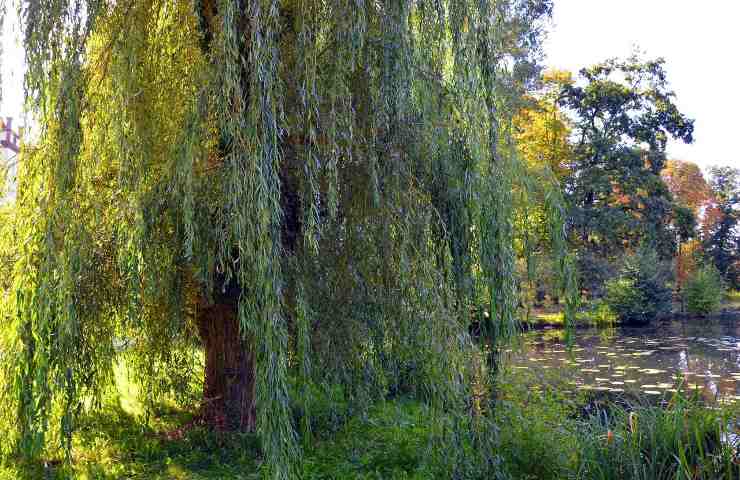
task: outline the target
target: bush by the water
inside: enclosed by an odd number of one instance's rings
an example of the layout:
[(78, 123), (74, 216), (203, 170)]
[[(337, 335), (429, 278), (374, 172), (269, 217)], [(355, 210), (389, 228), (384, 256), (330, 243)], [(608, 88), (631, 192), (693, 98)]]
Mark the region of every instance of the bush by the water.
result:
[(670, 277), (670, 271), (658, 258), (654, 250), (644, 248), (626, 258), (625, 263), (620, 276), (606, 283), (606, 290), (605, 303), (618, 317), (621, 322), (643, 324), (671, 311), (671, 290), (668, 284)]
[(590, 310), (590, 317), (592, 324), (598, 327), (611, 327), (617, 322), (617, 316), (611, 308), (604, 301), (596, 301), (592, 306)]
[(718, 310), (723, 296), (723, 287), (721, 277), (718, 271), (712, 264), (696, 271), (686, 284), (684, 295), (687, 310), (691, 313), (702, 315), (708, 314)]

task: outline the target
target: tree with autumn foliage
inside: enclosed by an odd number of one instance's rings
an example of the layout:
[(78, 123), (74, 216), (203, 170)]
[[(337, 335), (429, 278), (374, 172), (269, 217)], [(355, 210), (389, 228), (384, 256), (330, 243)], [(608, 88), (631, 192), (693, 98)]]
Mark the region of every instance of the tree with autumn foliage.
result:
[(665, 151), (669, 136), (684, 142), (692, 142), (693, 121), (680, 112), (674, 102), (674, 94), (670, 91), (662, 59), (645, 61), (634, 56), (625, 60), (613, 59), (582, 70), (576, 83), (563, 83), (558, 103), (573, 120), (574, 153), (565, 189), (571, 208), (571, 238), (578, 251), (581, 278), (588, 289), (599, 289), (606, 279), (614, 275), (625, 252), (633, 251), (642, 244), (648, 244), (655, 249), (661, 262), (671, 258), (675, 250), (675, 238), (669, 226), (673, 223), (675, 208), (668, 188), (659, 175), (666, 163)]
[(699, 166), (692, 162), (677, 160), (667, 160), (661, 175), (677, 204), (690, 208), (697, 216), (700, 210), (712, 197), (712, 191), (703, 174)]
[(518, 153), (528, 169), (533, 170), (539, 170), (546, 167), (553, 173), (558, 180), (563, 180), (568, 173), (568, 168), (572, 158), (573, 148), (570, 142), (571, 127), (568, 119), (557, 103), (561, 86), (572, 84), (572, 74), (566, 71), (548, 70), (543, 73), (541, 86), (536, 96), (532, 96), (529, 101), (517, 114), (514, 118), (515, 137), (517, 144)]
[(676, 204), (674, 218), (674, 229), (677, 247), (675, 255), (676, 292), (681, 294), (688, 279), (695, 271), (697, 263), (697, 258), (701, 253), (701, 242), (696, 239), (699, 219), (706, 219), (705, 211), (712, 197), (711, 189), (698, 165), (691, 162), (676, 160), (668, 160), (661, 176), (668, 187)]
[(526, 305), (542, 302), (546, 292), (557, 298), (558, 292), (557, 268), (552, 265), (552, 241), (550, 220), (553, 216), (548, 211), (553, 202), (562, 203), (562, 182), (567, 175), (573, 152), (570, 140), (571, 128), (568, 119), (557, 104), (561, 84), (572, 82), (571, 73), (563, 71), (550, 70), (543, 73), (538, 89), (526, 98), (522, 107), (513, 118), (514, 137), (523, 173), (520, 177), (528, 185), (519, 185), (515, 190), (515, 242), (520, 268), (520, 276), (527, 280), (522, 285), (521, 291)]

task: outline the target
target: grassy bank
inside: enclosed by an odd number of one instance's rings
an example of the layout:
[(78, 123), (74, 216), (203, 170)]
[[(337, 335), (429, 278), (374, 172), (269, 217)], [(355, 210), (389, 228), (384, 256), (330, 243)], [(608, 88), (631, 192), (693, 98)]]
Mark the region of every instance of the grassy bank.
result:
[[(617, 321), (615, 316), (600, 303), (591, 305), (589, 307), (577, 312), (575, 318), (574, 327), (579, 328), (583, 328), (595, 326), (600, 327), (611, 327), (615, 325)], [(548, 327), (555, 328), (565, 328), (565, 319), (562, 311), (544, 312), (546, 311), (536, 311), (529, 316), (524, 326), (531, 328), (544, 328)]]
[[(600, 304), (591, 304), (581, 311), (577, 312), (574, 325), (576, 328), (599, 327), (611, 327), (618, 323), (616, 317), (612, 314)], [(536, 329), (545, 328), (565, 328), (565, 320), (562, 312), (555, 308), (555, 311), (549, 311), (535, 310), (525, 323), (525, 328), (532, 328)], [(731, 313), (740, 313), (740, 291), (728, 291), (717, 312), (706, 316), (706, 318), (719, 317)], [(673, 313), (678, 316), (688, 316), (688, 314), (680, 313), (680, 305), (676, 305)]]
[(726, 293), (725, 299), (722, 305), (724, 309), (725, 308), (729, 310), (740, 310), (740, 291), (731, 291)]
[[(0, 480), (45, 478), (110, 479), (194, 480), (207, 479), (261, 479), (259, 444), (255, 436), (214, 432), (201, 427), (192, 427), (179, 431), (178, 427), (186, 424), (192, 416), (185, 412), (163, 409), (147, 424), (120, 408), (110, 407), (100, 414), (86, 419), (75, 444), (75, 463), (70, 469), (53, 462), (30, 465), (10, 464), (0, 470)], [(353, 478), (407, 478), (411, 474), (420, 473), (425, 453), (425, 443), (428, 433), (424, 428), (424, 416), (420, 405), (410, 402), (394, 402), (374, 407), (366, 421), (352, 420), (326, 440), (318, 439), (308, 448), (301, 464), (302, 476), (308, 479)]]
[[(665, 407), (597, 401), (582, 394), (566, 393), (564, 389), (532, 386), (537, 380), (519, 372), (502, 376), (492, 420), (495, 433), (484, 454), (493, 470), (483, 472), (460, 467), (458, 478), (492, 478), (491, 471), (499, 478), (524, 479), (740, 479), (734, 447), (724, 440), (734, 439), (734, 420), (738, 414), (736, 406), (727, 406), (720, 410), (707, 408), (679, 394), (671, 398)], [(75, 442), (73, 466), (66, 468), (53, 461), (31, 465), (7, 464), (0, 469), (0, 479), (78, 478), (83, 479), (262, 479), (259, 443), (255, 436), (213, 432), (197, 426), (186, 427), (193, 417), (192, 413), (162, 404), (148, 420), (137, 412), (136, 400), (125, 395), (109, 403), (102, 413), (85, 418)], [(303, 479), (410, 479), (451, 478), (455, 462), (439, 463), (440, 443), (434, 444), (434, 417), (422, 403), (407, 398), (377, 403), (364, 415), (357, 415), (330, 428), (315, 431), (311, 441), (306, 440), (299, 473)], [(473, 436), (464, 435), (455, 438), (472, 448)]]
[[(544, 312), (531, 315), (525, 325), (530, 328), (544, 328), (548, 327), (553, 328), (565, 328), (565, 321), (564, 314), (561, 312), (546, 313)], [(577, 328), (583, 328), (593, 326), (594, 322), (588, 312), (578, 312), (576, 316), (576, 321), (574, 326)]]

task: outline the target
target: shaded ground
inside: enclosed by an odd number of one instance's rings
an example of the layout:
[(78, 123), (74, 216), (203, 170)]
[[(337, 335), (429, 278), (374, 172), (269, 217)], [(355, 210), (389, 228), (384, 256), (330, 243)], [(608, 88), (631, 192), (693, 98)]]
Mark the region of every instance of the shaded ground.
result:
[[(260, 461), (257, 438), (250, 435), (216, 433), (197, 427), (189, 429), (179, 438), (172, 438), (164, 433), (192, 418), (187, 413), (174, 410), (163, 410), (147, 425), (120, 408), (109, 408), (101, 414), (89, 417), (79, 433), (75, 448), (75, 463), (71, 471), (67, 471), (55, 461), (29, 466), (10, 465), (0, 468), (0, 479), (38, 480), (47, 478), (180, 480), (223, 479), (261, 479)], [(373, 409), (367, 422), (356, 420), (348, 423), (328, 439), (318, 439), (307, 449), (302, 465), (302, 479), (364, 478), (371, 479), (410, 478), (415, 474), (422, 475), (414, 478), (429, 478), (420, 471), (428, 435), (423, 409), (413, 402), (393, 402)]]
[[(665, 388), (668, 410), (647, 404), (626, 407), (609, 405), (601, 391), (563, 388), (562, 368), (547, 368), (506, 369), (500, 379), (494, 418), (497, 436), (485, 454), (505, 478), (591, 479), (596, 471), (609, 473), (598, 478), (673, 479), (682, 471), (707, 472), (690, 478), (740, 478), (734, 441), (737, 437), (737, 402), (717, 410), (691, 405)], [(0, 480), (80, 479), (229, 480), (262, 478), (259, 444), (254, 435), (215, 433), (196, 426), (178, 431), (193, 420), (193, 412), (162, 404), (147, 420), (137, 399), (137, 388), (119, 379), (120, 398), (111, 399), (103, 411), (85, 418), (75, 439), (72, 468), (67, 470), (56, 458), (30, 466), (10, 463), (0, 466)], [(315, 407), (313, 436), (305, 441), (300, 465), (302, 479), (410, 479), (449, 478), (448, 474), (440, 475), (431, 462), (433, 425), (441, 423), (420, 402), (400, 398), (375, 405), (365, 415), (357, 413), (351, 418)], [(715, 381), (714, 372), (726, 356), (734, 374), (718, 380), (719, 384), (740, 380), (740, 345), (732, 346), (731, 335), (714, 324), (717, 332), (702, 335), (660, 335), (660, 340), (646, 338), (645, 332), (622, 342), (620, 351), (592, 338), (594, 349), (587, 353), (585, 346), (576, 347), (572, 361), (581, 369), (596, 368), (589, 375), (607, 378), (610, 388), (622, 389), (628, 378), (625, 358), (634, 359), (635, 372), (651, 378), (664, 372), (638, 372), (646, 369), (669, 370), (645, 364), (655, 355), (678, 360), (683, 347), (696, 343), (690, 358), (699, 358), (702, 347), (712, 354), (705, 364), (714, 370), (700, 379), (706, 383)], [(545, 365), (544, 357), (566, 354), (557, 345), (561, 330), (537, 332), (539, 343), (529, 350), (534, 364)], [(473, 471), (459, 478), (491, 478), (487, 474)], [(470, 442), (472, 437), (457, 438), (457, 442)], [(634, 398), (624, 394), (624, 402)], [(588, 332), (579, 332), (582, 339)]]

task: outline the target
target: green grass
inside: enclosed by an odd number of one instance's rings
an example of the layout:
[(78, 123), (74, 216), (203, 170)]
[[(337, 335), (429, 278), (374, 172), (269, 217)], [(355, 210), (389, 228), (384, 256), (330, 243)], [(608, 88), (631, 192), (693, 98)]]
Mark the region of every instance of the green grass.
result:
[(380, 404), (371, 409), (366, 420), (354, 419), (329, 440), (319, 442), (311, 446), (313, 453), (305, 458), (302, 468), (303, 478), (318, 479), (396, 479), (429, 478), (425, 458), (430, 438), (429, 426), (431, 421), (426, 410), (419, 403), (405, 400)]
[(724, 306), (734, 309), (740, 309), (740, 290), (731, 290), (726, 292), (724, 303)]
[[(740, 472), (736, 434), (740, 409), (737, 404), (716, 408), (709, 408), (701, 403), (699, 397), (678, 392), (663, 406), (644, 402), (636, 397), (611, 397), (603, 393), (568, 393), (557, 384), (557, 372), (536, 373), (519, 371), (506, 373), (502, 384), (496, 422), (500, 427), (499, 452), (503, 458), (502, 466), (513, 479), (589, 479), (607, 480), (740, 479)], [(536, 376), (541, 374), (554, 376), (544, 381)], [(589, 405), (587, 416), (584, 406)]]
[[(192, 417), (189, 413), (173, 410), (161, 410), (148, 425), (120, 408), (109, 407), (100, 413), (86, 418), (77, 436), (74, 451), (74, 465), (69, 470), (52, 461), (53, 466), (45, 467), (42, 462), (32, 465), (8, 465), (0, 468), (0, 479), (115, 479), (190, 480), (221, 479), (228, 480), (261, 478), (258, 442), (254, 435), (215, 433), (199, 427), (188, 429), (181, 438), (168, 438), (165, 434), (188, 422)], [(353, 419), (328, 439), (315, 441), (307, 448), (300, 468), (303, 479), (418, 479), (429, 478), (425, 473), (425, 454), (429, 441), (428, 418), (419, 402), (397, 401), (374, 406), (365, 420)]]
[[(584, 311), (580, 311), (576, 313), (574, 326), (579, 327), (591, 326), (606, 327), (611, 327), (616, 323), (616, 319), (603, 305), (597, 304)], [(540, 313), (531, 317), (528, 322), (530, 326), (537, 327), (543, 327), (547, 326), (561, 328), (565, 328), (565, 320), (563, 312), (556, 312), (552, 313)]]
[[(563, 312), (555, 312), (553, 313), (542, 313), (532, 316), (528, 322), (530, 326), (542, 327), (546, 326), (558, 328), (565, 328), (565, 320)], [(592, 319), (589, 312), (577, 312), (575, 320), (575, 326), (585, 326), (593, 324)]]
[[(570, 392), (529, 372), (501, 372), (490, 438), (473, 452), (470, 435), (448, 438), (462, 442), (462, 455), (448, 442), (434, 444), (435, 420), (430, 409), (418, 401), (403, 398), (377, 403), (364, 413), (315, 433), (304, 445), (304, 454), (299, 465), (300, 477), (307, 480), (352, 479), (356, 480), (453, 478), (447, 467), (469, 461), (465, 469), (458, 470), (455, 478), (488, 479), (492, 465), (498, 479), (740, 479), (733, 448), (719, 440), (731, 432), (738, 413), (736, 405), (714, 410), (677, 395), (666, 409), (654, 406), (615, 404), (599, 400), (600, 415), (585, 416), (584, 405), (593, 401), (587, 394)], [(227, 480), (263, 478), (258, 440), (255, 435), (218, 433), (199, 427), (184, 429), (181, 436), (168, 435), (192, 420), (193, 413), (164, 404), (146, 421), (136, 397), (136, 388), (128, 388), (121, 396), (110, 400), (102, 412), (84, 417), (75, 441), (73, 466), (20, 465), (10, 462), (0, 467), (0, 479), (123, 479), (182, 480), (220, 479)], [(471, 454), (490, 459), (485, 473)]]
[(495, 412), (496, 424), (500, 425), (498, 452), (503, 456), (503, 469), (514, 479), (543, 479), (568, 478), (569, 474), (577, 470), (578, 460), (576, 453), (579, 449), (578, 416), (580, 406), (588, 401), (583, 393), (559, 385), (560, 378), (555, 370), (539, 372), (517, 370), (503, 372), (499, 392), (499, 408)]
[[(617, 321), (614, 315), (609, 312), (607, 308), (598, 302), (589, 306), (584, 310), (577, 312), (574, 327), (587, 327), (592, 326), (609, 328), (615, 325)], [(527, 323), (530, 327), (539, 328), (547, 327), (560, 328), (565, 328), (565, 322), (563, 312), (541, 312), (531, 315)], [(721, 306), (723, 309), (736, 310), (740, 310), (740, 291), (734, 290), (726, 292)]]
[(737, 440), (723, 441), (734, 433), (738, 411), (709, 409), (685, 398), (675, 397), (669, 408), (645, 407), (633, 410), (617, 407), (611, 408), (605, 421), (593, 418), (585, 422), (581, 430), (578, 477), (601, 480), (633, 479), (638, 480), (707, 479), (740, 479), (740, 468), (737, 462)]
[(541, 324), (542, 325), (560, 326), (564, 326), (564, 316), (562, 312), (556, 312), (554, 313), (543, 313), (532, 316), (529, 323), (535, 325)]
[[(73, 447), (73, 466), (63, 466), (59, 458), (52, 458), (29, 465), (11, 462), (0, 466), (0, 480), (21, 479), (149, 479), (154, 480), (257, 479), (262, 477), (258, 437), (252, 434), (215, 432), (193, 424), (194, 412), (178, 408), (171, 402), (164, 402), (147, 418), (139, 398), (140, 388), (129, 380), (124, 367), (118, 367), (115, 372), (118, 394), (109, 398), (101, 411), (84, 417), (76, 434)], [(313, 392), (315, 402), (311, 405), (313, 438), (305, 446), (305, 453), (300, 466), (302, 479), (391, 479), (430, 478), (423, 473), (426, 449), (430, 442), (428, 426), (431, 422), (428, 411), (420, 403), (402, 399), (373, 405), (364, 417), (348, 418), (345, 404), (337, 400), (340, 391), (333, 389), (329, 392)]]
[(257, 474), (258, 444), (254, 436), (214, 433), (201, 428), (191, 428), (181, 439), (169, 440), (165, 434), (188, 422), (192, 417), (189, 413), (173, 410), (162, 410), (150, 419), (149, 424), (118, 407), (109, 406), (98, 414), (89, 416), (84, 420), (75, 439), (74, 452), (74, 463), (71, 469), (58, 466), (56, 461), (48, 468), (42, 462), (32, 465), (10, 465), (0, 470), (0, 479), (26, 478), (31, 479), (51, 478), (106, 479), (136, 478), (157, 480), (204, 479), (234, 479), (259, 478)]

